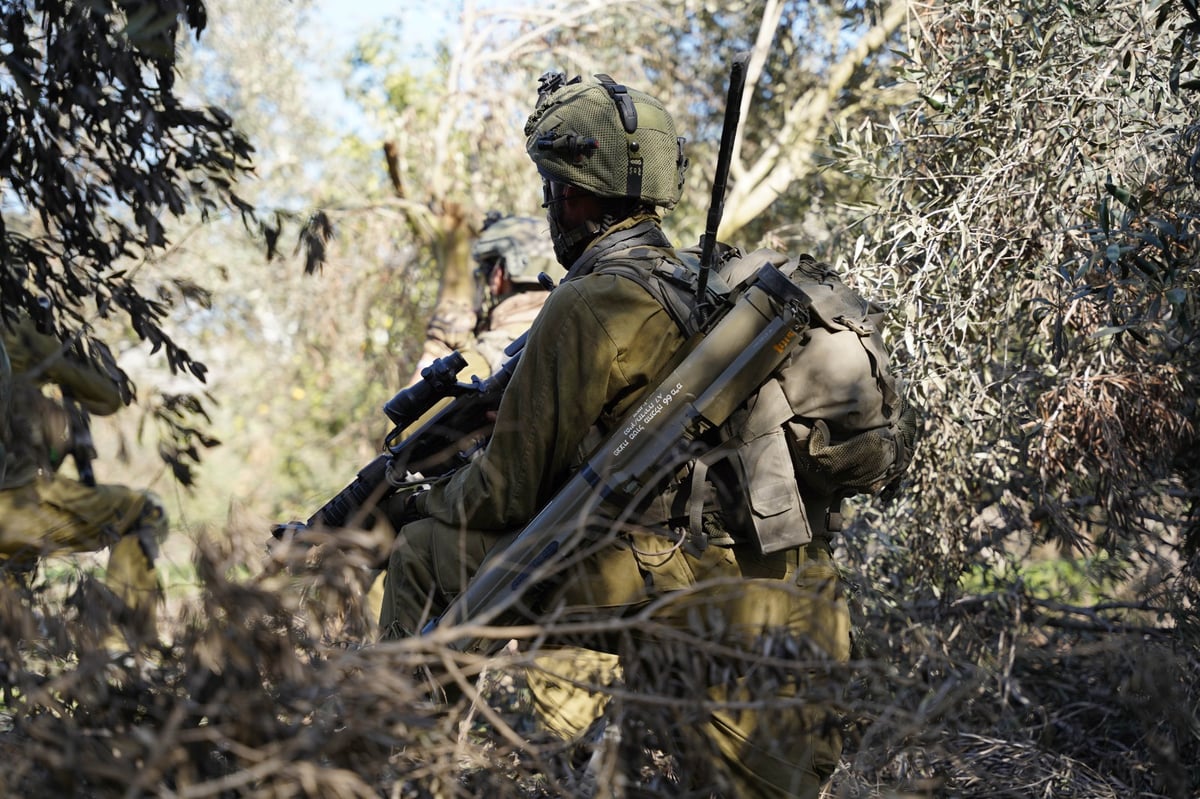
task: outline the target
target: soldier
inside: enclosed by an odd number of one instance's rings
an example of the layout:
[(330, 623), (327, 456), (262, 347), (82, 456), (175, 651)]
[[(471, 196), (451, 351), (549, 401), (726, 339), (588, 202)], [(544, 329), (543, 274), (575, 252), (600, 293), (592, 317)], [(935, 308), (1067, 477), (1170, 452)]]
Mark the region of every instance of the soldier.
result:
[[(492, 211), (487, 217), (481, 232), (472, 247), (472, 256), (477, 264), (476, 275), (480, 293), (479, 320), (473, 346), (488, 363), (490, 373), (494, 373), (507, 361), (506, 348), (530, 328), (547, 297), (547, 288), (562, 279), (566, 270), (556, 261), (548, 239), (545, 221), (529, 217), (504, 217)], [(539, 277), (543, 273), (550, 283), (544, 286)]]
[(465, 352), (468, 364), (464, 371), (468, 374), (479, 373), (487, 364), (470, 349), (472, 337), (479, 320), (477, 310), (471, 307), (469, 301), (464, 300), (451, 302), (443, 299), (439, 304), (426, 327), (423, 351), (409, 379), (409, 385), (417, 383), (423, 370), (436, 360), (444, 357), (455, 351)]
[[(456, 349), (467, 361), (463, 376), (486, 378), (500, 368), (509, 358), (505, 349), (529, 329), (548, 296), (548, 286), (541, 282), (539, 275), (544, 273), (552, 286), (562, 279), (566, 270), (556, 261), (547, 237), (545, 222), (531, 217), (504, 216), (495, 210), (487, 214), (479, 236), (472, 245), (471, 254), (475, 264), (477, 307), (471, 316), (477, 320), (473, 336), (453, 338), (454, 347), (450, 347), (436, 316), (431, 325), (424, 356), (417, 371)], [(375, 619), (379, 618), (383, 600), (384, 577), (380, 574), (373, 578), (367, 597), (367, 612)], [(448, 403), (448, 399), (437, 404), (411, 425), (411, 429), (416, 430)]]
[(52, 382), (88, 413), (110, 415), (122, 407), (118, 387), (111, 377), (93, 365), (72, 356), (56, 338), (40, 332), (27, 316), (9, 325), (0, 322), (0, 336), (11, 363), (11, 397), (0, 431), (0, 444), (7, 455), (0, 485), (0, 568), (9, 583), (25, 586), (40, 557), (69, 552), (87, 552), (111, 548), (104, 582), (120, 602), (119, 611), (128, 614), (133, 634), (151, 639), (156, 633), (157, 606), (162, 594), (153, 561), (169, 526), (162, 504), (151, 492), (134, 490), (118, 485), (94, 485), (59, 474), (59, 467), (76, 444), (65, 405), (44, 395), (42, 387)]
[[(551, 294), (533, 326), (520, 361), (499, 407), (493, 435), (481, 456), (421, 494), (392, 497), (387, 512), (399, 531), (389, 562), (381, 624), (387, 637), (414, 636), (459, 593), (487, 556), (530, 520), (673, 364), (688, 335), (658, 299), (615, 266), (640, 270), (649, 281), (654, 269), (682, 264), (661, 226), (660, 209), (671, 209), (680, 197), (687, 163), (672, 118), (658, 100), (599, 75), (593, 81), (546, 75), (526, 128), (527, 150), (541, 178), (552, 244), (567, 277)], [(708, 546), (684, 546), (675, 519), (643, 517), (634, 524), (596, 521), (609, 532), (541, 602), (543, 608), (603, 616), (621, 616), (656, 603), (659, 629), (676, 629), (745, 654), (763, 640), (799, 640), (807, 661), (833, 663), (849, 659), (849, 619), (831, 558), (829, 536), (819, 534), (811, 544), (765, 555), (738, 530), (727, 529), (721, 510), (707, 505), (703, 517)], [(822, 706), (795, 701), (805, 690), (794, 679), (774, 682), (770, 714), (756, 712), (744, 662), (734, 658), (731, 670), (714, 667), (689, 684), (679, 667), (694, 664), (701, 651), (671, 635), (645, 633), (631, 647), (624, 641), (584, 641), (599, 650), (607, 645), (621, 658), (622, 678), (637, 693), (680, 691), (671, 707), (689, 709), (665, 729), (646, 717), (644, 729), (685, 736), (691, 759), (679, 770), (686, 788), (742, 797), (816, 796), (841, 753), (836, 721)]]
[[(509, 359), (504, 350), (531, 327), (549, 295), (540, 275), (545, 275), (554, 286), (566, 275), (551, 245), (545, 220), (528, 217), (504, 217), (493, 211), (487, 217), (480, 235), (472, 247), (472, 255), (478, 266), (476, 272), (482, 298), (479, 304), (480, 323), (473, 346), (494, 373)], [(577, 647), (560, 647), (540, 654), (525, 675), (535, 721), (541, 730), (565, 741), (578, 740), (600, 716), (607, 701), (607, 691), (581, 688), (590, 684), (610, 685), (617, 674), (615, 655)]]

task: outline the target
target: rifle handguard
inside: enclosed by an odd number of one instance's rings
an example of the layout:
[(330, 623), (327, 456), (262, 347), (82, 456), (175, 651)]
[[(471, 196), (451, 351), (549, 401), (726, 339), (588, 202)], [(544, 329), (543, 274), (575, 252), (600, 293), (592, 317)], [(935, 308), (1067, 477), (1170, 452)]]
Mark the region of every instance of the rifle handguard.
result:
[[(478, 430), (478, 419), (497, 406), (515, 367), (526, 337), (522, 335), (505, 350), (511, 357), (498, 371), (486, 380), (475, 378), (469, 383), (456, 382), (457, 375), (466, 365), (466, 359), (457, 351), (437, 360), (422, 371), (422, 380), (398, 392), (384, 407), (384, 412), (396, 426), (385, 440), (385, 451), (360, 470), (355, 479), (304, 522), (295, 521), (272, 526), (273, 538), (283, 540), (305, 530), (320, 526), (336, 528), (363, 521), (368, 522), (379, 503), (408, 486), (417, 485), (407, 478), (415, 465), (431, 477), (443, 474), (457, 467), (471, 453), (461, 452), (453, 446), (465, 436), (471, 437)], [(404, 430), (446, 398), (454, 398), (452, 402), (405, 438)]]

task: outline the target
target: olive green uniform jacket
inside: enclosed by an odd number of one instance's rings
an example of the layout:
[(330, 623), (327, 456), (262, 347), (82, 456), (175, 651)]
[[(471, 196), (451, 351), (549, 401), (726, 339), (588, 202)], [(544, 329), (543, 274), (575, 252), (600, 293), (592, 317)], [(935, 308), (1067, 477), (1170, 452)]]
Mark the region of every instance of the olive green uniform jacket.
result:
[(424, 513), (445, 523), (480, 531), (508, 532), (527, 523), (585, 460), (584, 440), (595, 423), (605, 431), (639, 400), (643, 391), (661, 375), (683, 342), (683, 334), (660, 304), (636, 283), (616, 275), (592, 273), (565, 281), (551, 293), (535, 323), (499, 409), (494, 434), (481, 458), (456, 472), (448, 481), (434, 487), (424, 498)]
[(0, 322), (0, 336), (11, 363), (11, 379), (8, 412), (0, 429), (0, 441), (6, 452), (6, 466), (0, 489), (30, 484), (40, 474), (46, 474), (57, 468), (68, 444), (67, 417), (60, 405), (44, 396), (41, 387), (52, 382), (68, 391), (83, 408), (96, 415), (112, 414), (121, 407), (121, 398), (117, 387), (111, 378), (92, 367), (61, 354), (61, 344), (56, 338), (39, 332), (28, 317), (23, 317), (10, 329)]

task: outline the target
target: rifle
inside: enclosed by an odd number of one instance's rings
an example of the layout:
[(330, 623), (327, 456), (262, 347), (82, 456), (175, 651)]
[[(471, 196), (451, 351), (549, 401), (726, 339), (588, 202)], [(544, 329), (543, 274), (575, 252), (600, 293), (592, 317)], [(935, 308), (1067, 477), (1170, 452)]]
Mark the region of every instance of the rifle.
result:
[[(375, 506), (404, 488), (422, 486), (422, 480), (404, 480), (406, 474), (419, 474), (422, 479), (443, 475), (466, 463), (483, 444), (490, 433), (487, 412), (495, 410), (517, 364), (527, 336), (523, 335), (506, 348), (507, 362), (495, 373), (483, 381), (474, 375), (469, 383), (457, 382), (457, 374), (467, 365), (464, 357), (456, 351), (423, 369), (418, 382), (394, 395), (382, 408), (394, 427), (384, 440), (383, 452), (359, 471), (354, 480), (323, 505), (305, 521), (293, 521), (272, 526), (272, 535), (277, 539), (290, 538), (299, 532), (320, 527), (337, 528), (355, 524), (368, 525)], [(447, 397), (453, 400), (406, 437), (406, 430)]]
[[(528, 590), (539, 591), (551, 584), (556, 567), (573, 552), (605, 533), (596, 531), (595, 520), (610, 519), (634, 507), (679, 465), (721, 444), (706, 439), (706, 434), (718, 428), (783, 362), (803, 338), (802, 333), (809, 323), (810, 297), (773, 264), (763, 266), (687, 356), (646, 398), (539, 514), (508, 544), (487, 560), (466, 587), (439, 617), (428, 623), (422, 633), (467, 622), (503, 624), (519, 613), (517, 605)], [(488, 648), (487, 640), (458, 638), (449, 645), (467, 652)]]

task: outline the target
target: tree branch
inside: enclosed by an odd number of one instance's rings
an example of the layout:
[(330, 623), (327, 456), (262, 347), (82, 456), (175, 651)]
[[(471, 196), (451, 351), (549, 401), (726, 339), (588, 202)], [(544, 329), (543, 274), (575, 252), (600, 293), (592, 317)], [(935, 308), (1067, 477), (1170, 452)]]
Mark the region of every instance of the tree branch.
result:
[[(886, 45), (892, 35), (905, 21), (909, 12), (908, 0), (895, 0), (886, 9), (878, 24), (861, 37), (856, 47), (847, 53), (831, 70), (824, 86), (800, 95), (785, 114), (776, 139), (766, 146), (757, 160), (741, 174), (731, 190), (718, 238), (729, 239), (765, 210), (799, 178), (803, 170), (810, 168), (814, 146), (825, 127), (830, 110), (839, 94), (844, 91), (857, 71), (870, 56)], [(760, 36), (756, 52), (763, 42)]]

